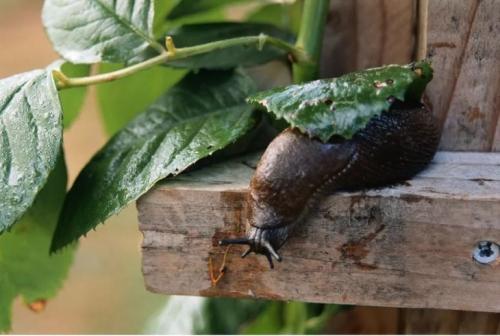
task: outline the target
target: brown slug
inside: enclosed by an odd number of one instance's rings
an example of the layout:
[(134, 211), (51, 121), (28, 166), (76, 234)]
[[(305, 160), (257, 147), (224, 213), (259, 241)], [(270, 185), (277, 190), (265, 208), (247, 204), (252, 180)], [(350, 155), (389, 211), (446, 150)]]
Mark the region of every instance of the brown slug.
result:
[(440, 135), (437, 125), (430, 111), (419, 103), (406, 103), (395, 101), (389, 110), (371, 119), (365, 128), (359, 131), (350, 140), (334, 138), (328, 144), (307, 136), (295, 129), (288, 128), (276, 137), (267, 148), (258, 165), (250, 184), (250, 192), (247, 198), (247, 237), (221, 240), (220, 245), (235, 244), (246, 244), (250, 247), (242, 254), (243, 258), (251, 252), (265, 255), (273, 269), (272, 258), (281, 261), (277, 250), (283, 246), (296, 224), (300, 223), (321, 195), (338, 190), (353, 190), (390, 185), (409, 179), (423, 169), (432, 159), (437, 149)]

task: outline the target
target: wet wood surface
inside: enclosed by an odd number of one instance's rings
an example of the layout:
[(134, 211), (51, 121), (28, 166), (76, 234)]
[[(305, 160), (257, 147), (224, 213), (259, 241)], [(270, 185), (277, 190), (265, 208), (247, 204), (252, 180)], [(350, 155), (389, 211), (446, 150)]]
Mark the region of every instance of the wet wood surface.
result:
[(222, 238), (244, 234), (244, 200), (258, 155), (245, 157), (192, 172), (158, 185), (138, 201), (140, 229), (144, 235), (143, 248), (143, 271), (146, 285), (150, 291), (167, 294), (242, 297), (400, 307), (435, 308), (500, 312), (500, 265), (479, 265), (472, 258), (473, 247), (480, 240), (500, 241), (500, 154), (462, 153), (441, 152), (424, 172), (410, 181), (387, 188), (350, 193), (340, 192), (327, 197), (322, 201), (281, 250), (284, 261), (271, 270), (264, 257), (252, 255), (243, 260), (238, 257), (244, 248), (237, 246), (230, 249), (226, 263), (226, 272), (216, 287), (212, 286), (209, 274), (210, 259), (216, 272), (222, 261), (225, 250), (216, 243)]

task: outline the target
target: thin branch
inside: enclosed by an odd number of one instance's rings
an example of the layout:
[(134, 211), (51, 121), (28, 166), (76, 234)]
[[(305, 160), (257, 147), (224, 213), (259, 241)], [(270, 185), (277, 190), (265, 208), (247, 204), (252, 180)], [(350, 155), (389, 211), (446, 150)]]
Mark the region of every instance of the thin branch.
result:
[(160, 64), (168, 63), (176, 60), (188, 58), (197, 55), (217, 50), (240, 45), (256, 45), (260, 51), (266, 42), (290, 53), (293, 59), (298, 63), (310, 63), (309, 58), (305, 52), (300, 47), (296, 47), (282, 40), (261, 33), (260, 35), (234, 38), (224, 40), (216, 41), (190, 47), (180, 48), (175, 48), (172, 40), (168, 38), (167, 43), (169, 50), (164, 52), (159, 55), (140, 63), (111, 72), (97, 75), (75, 78), (68, 77), (58, 70), (54, 70), (53, 74), (56, 80), (56, 85), (59, 90), (74, 87), (91, 85), (113, 81), (133, 74)]

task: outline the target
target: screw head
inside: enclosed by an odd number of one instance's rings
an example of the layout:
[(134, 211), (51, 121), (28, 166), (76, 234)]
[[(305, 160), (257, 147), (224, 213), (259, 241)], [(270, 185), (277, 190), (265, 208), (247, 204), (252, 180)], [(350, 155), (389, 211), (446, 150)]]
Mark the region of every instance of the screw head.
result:
[(475, 245), (473, 252), (473, 259), (479, 263), (484, 264), (489, 264), (496, 260), (500, 256), (500, 251), (499, 247), (496, 243), (489, 241), (480, 241)]

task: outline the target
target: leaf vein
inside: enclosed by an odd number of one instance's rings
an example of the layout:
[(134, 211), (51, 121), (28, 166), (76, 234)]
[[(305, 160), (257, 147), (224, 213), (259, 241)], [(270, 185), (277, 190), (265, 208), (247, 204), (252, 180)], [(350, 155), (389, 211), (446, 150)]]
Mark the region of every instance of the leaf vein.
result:
[(127, 19), (122, 17), (115, 11), (107, 5), (101, 0), (92, 0), (98, 4), (112, 16), (116, 18), (118, 22), (135, 33), (137, 35), (149, 44), (153, 48), (160, 53), (161, 53), (165, 50), (159, 43), (139, 29), (131, 22)]
[(5, 170), (5, 179), (4, 181), (6, 185), (9, 177), (12, 165), (12, 150), (8, 136), (7, 128), (4, 123), (3, 120), (0, 120), (0, 124), (2, 127), (2, 147), (7, 149), (6, 150), (4, 158), (3, 156), (2, 165), (2, 167), (5, 162), (6, 163)]

